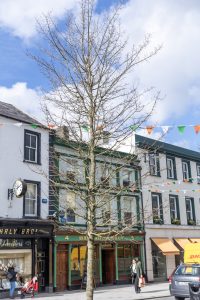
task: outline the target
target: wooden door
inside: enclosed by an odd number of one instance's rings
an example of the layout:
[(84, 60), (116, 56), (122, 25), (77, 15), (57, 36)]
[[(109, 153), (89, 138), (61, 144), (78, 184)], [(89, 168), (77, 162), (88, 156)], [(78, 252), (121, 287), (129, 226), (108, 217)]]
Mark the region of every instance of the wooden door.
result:
[(66, 289), (67, 289), (67, 277), (68, 273), (67, 263), (68, 255), (66, 245), (59, 245), (57, 251), (57, 289), (58, 291), (62, 291)]
[(108, 284), (113, 284), (115, 281), (115, 267), (114, 254), (114, 250), (110, 250), (111, 249), (107, 250), (103, 250), (102, 253), (102, 267), (103, 283)]

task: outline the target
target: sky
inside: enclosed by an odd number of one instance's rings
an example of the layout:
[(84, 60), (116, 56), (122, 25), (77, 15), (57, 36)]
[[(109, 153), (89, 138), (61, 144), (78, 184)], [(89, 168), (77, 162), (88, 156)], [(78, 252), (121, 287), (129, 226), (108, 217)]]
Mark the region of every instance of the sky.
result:
[[(149, 124), (157, 127), (149, 137), (157, 138), (162, 130), (159, 126), (172, 126), (164, 138), (167, 142), (199, 151), (200, 147), (200, 134), (195, 134), (193, 127), (188, 125), (200, 125), (200, 60), (199, 56), (200, 50), (200, 0), (194, 0), (125, 0), (120, 15), (121, 24), (125, 35), (129, 40), (127, 47), (131, 47), (132, 42), (139, 45), (146, 35), (150, 35), (152, 48), (161, 46), (161, 51), (147, 62), (139, 66), (135, 71), (133, 80), (137, 81), (142, 87), (153, 87), (160, 92), (161, 100), (157, 105)], [(41, 73), (35, 62), (31, 60), (27, 53), (35, 50), (40, 39), (36, 27), (36, 21), (46, 14), (50, 12), (56, 22), (61, 22), (68, 10), (77, 11), (78, 0), (42, 0), (38, 1), (32, 0), (0, 0), (0, 101), (11, 103), (20, 109), (34, 117), (42, 119), (40, 109), (41, 89), (48, 88), (48, 83), (46, 79)], [(97, 0), (96, 13), (101, 14), (113, 5), (117, 5), (118, 0)], [(186, 125), (185, 131), (182, 135), (176, 128), (180, 125)], [(145, 129), (137, 133), (147, 134)]]

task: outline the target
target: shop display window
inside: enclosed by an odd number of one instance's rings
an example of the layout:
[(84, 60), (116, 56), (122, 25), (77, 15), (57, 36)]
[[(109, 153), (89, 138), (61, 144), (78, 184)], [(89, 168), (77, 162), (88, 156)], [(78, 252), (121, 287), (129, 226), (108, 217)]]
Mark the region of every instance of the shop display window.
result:
[(15, 270), (18, 274), (17, 279), (17, 287), (20, 287), (24, 285), (24, 283), (28, 281), (32, 276), (32, 250), (28, 249), (11, 249), (13, 250), (7, 249), (9, 250), (0, 250), (0, 289), (9, 289), (10, 285), (10, 284), (6, 277), (6, 273), (8, 269), (10, 266), (14, 266)]
[(118, 263), (119, 275), (129, 275), (130, 273), (130, 266), (133, 258), (135, 257), (139, 257), (139, 246), (138, 244), (128, 245), (130, 244), (127, 244), (123, 245), (118, 245)]
[(166, 267), (166, 258), (157, 246), (152, 242), (152, 255), (153, 271), (153, 275), (155, 280), (166, 280), (167, 276)]
[(86, 269), (86, 252), (87, 248), (86, 245), (72, 245), (71, 254), (71, 269), (72, 283), (80, 280), (82, 278), (84, 270)]

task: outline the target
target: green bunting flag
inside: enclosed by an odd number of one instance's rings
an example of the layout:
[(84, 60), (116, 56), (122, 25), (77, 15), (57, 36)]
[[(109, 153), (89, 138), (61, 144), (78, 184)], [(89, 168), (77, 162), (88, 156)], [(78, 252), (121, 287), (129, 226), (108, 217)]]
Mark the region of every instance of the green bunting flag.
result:
[(182, 125), (177, 127), (179, 132), (180, 133), (182, 133), (180, 134), (184, 133), (186, 126)]
[(39, 127), (38, 126), (37, 124), (31, 124), (31, 127), (35, 129)]
[(86, 125), (82, 125), (81, 127), (84, 131), (88, 132), (89, 131), (89, 127)]
[(136, 125), (131, 125), (130, 128), (132, 131), (136, 131), (136, 129), (140, 126)]

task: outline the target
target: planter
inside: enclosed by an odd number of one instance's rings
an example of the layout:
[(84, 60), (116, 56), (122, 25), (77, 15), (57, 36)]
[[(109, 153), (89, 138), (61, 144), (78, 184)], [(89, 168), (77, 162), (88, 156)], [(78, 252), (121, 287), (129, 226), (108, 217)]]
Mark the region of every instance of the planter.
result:
[(188, 220), (188, 225), (196, 225), (196, 221), (194, 220)]
[(182, 222), (178, 219), (172, 219), (171, 222), (171, 224), (178, 225), (182, 224), (180, 223)]
[(159, 225), (163, 224), (163, 220), (159, 218), (153, 218), (153, 223), (156, 224), (161, 224)]

